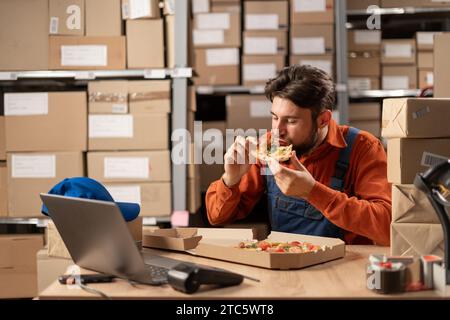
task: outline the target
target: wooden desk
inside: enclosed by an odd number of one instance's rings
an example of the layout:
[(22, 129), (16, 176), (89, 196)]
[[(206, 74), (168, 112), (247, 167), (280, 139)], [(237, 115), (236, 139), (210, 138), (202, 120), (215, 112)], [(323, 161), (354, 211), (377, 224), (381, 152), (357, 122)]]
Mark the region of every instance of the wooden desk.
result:
[[(329, 298), (336, 299), (342, 298), (347, 299), (355, 298), (366, 299), (450, 299), (450, 289), (444, 297), (433, 291), (427, 291), (390, 295), (383, 295), (374, 293), (366, 288), (366, 266), (368, 262), (368, 255), (374, 253), (387, 254), (390, 248), (371, 246), (354, 246), (348, 245), (346, 249), (346, 256), (341, 259), (303, 269), (290, 271), (271, 270), (193, 256), (187, 254), (148, 249), (151, 252), (155, 252), (163, 256), (184, 260), (217, 267), (258, 278), (260, 283), (245, 279), (241, 285), (227, 288), (201, 288), (194, 294), (185, 294), (174, 290), (168, 285), (161, 286), (131, 285), (127, 281), (120, 279), (113, 283), (89, 285), (91, 287), (102, 291), (113, 298), (120, 299), (256, 299), (325, 299)], [(41, 292), (39, 299), (97, 299), (101, 297), (79, 289), (71, 289), (55, 281), (48, 288)]]

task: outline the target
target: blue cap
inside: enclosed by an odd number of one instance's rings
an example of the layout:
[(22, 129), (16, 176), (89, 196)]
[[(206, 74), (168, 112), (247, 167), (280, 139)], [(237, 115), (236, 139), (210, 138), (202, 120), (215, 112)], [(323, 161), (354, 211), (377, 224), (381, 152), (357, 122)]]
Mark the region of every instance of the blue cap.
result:
[[(72, 197), (106, 201), (114, 202), (117, 204), (123, 216), (126, 221), (132, 221), (139, 215), (140, 209), (140, 205), (136, 203), (115, 202), (111, 195), (103, 185), (97, 181), (87, 177), (75, 177), (73, 178), (67, 178), (55, 185), (48, 193), (51, 194)], [(43, 203), (41, 212), (45, 215), (49, 216), (47, 207)]]

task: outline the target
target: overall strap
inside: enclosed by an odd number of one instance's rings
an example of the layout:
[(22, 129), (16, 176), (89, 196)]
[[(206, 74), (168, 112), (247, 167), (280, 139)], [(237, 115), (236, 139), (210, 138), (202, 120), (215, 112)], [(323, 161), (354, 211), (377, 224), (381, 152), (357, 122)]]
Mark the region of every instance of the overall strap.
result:
[(343, 191), (345, 178), (350, 162), (350, 158), (354, 142), (356, 138), (359, 133), (359, 129), (351, 127), (349, 127), (348, 131), (345, 137), (345, 139), (347, 146), (340, 151), (338, 160), (335, 166), (335, 175), (331, 178), (331, 182), (330, 187), (335, 190)]

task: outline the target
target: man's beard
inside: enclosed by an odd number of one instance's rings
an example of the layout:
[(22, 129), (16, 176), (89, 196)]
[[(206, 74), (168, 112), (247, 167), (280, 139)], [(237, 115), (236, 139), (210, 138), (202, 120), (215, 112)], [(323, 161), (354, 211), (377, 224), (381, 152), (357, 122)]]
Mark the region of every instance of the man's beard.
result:
[(316, 146), (318, 139), (318, 129), (317, 125), (314, 120), (313, 123), (311, 131), (308, 136), (308, 140), (302, 143), (303, 144), (293, 145), (293, 150), (295, 150), (297, 157), (310, 153), (315, 146)]

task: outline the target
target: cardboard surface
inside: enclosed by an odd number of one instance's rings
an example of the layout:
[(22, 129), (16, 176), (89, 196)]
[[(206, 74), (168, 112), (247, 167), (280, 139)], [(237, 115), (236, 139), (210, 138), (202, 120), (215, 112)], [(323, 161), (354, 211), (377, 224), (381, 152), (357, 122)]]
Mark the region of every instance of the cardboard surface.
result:
[(265, 56), (247, 56), (243, 55), (242, 58), (242, 79), (243, 85), (251, 86), (258, 85), (264, 85), (270, 79), (275, 78), (278, 72), (282, 70), (286, 63), (285, 60), (285, 56), (281, 55)]
[(348, 30), (347, 35), (348, 51), (365, 52), (370, 51), (374, 51), (379, 52), (381, 49), (381, 30), (370, 30), (364, 29), (362, 30)]
[(439, 218), (426, 195), (412, 184), (394, 184), (392, 187), (392, 221), (396, 223), (430, 223), (439, 224)]
[[(311, 26), (299, 25), (292, 25), (290, 29), (291, 43), (291, 54), (301, 55), (302, 54), (317, 54), (334, 53), (334, 26), (331, 24), (316, 24)], [(321, 45), (316, 48), (312, 48), (312, 46), (308, 40), (313, 39), (321, 40)], [(300, 44), (296, 44), (297, 41), (300, 41)], [(315, 51), (311, 49), (319, 50), (320, 51)], [(301, 40), (306, 41), (307, 42), (301, 42)]]
[(249, 25), (249, 15), (271, 15), (272, 17), (263, 16), (262, 19), (272, 19), (273, 16), (276, 16), (277, 25), (273, 22), (274, 26), (264, 23), (263, 29), (269, 28), (273, 30), (288, 30), (288, 1), (244, 1), (244, 23), (243, 30), (257, 30), (255, 26), (251, 27), (254, 24)]
[[(6, 142), (6, 148), (7, 152), (26, 151), (83, 151), (87, 149), (87, 117), (86, 92), (48, 92), (48, 102), (43, 104), (48, 108), (47, 113), (32, 115), (32, 107), (38, 107), (35, 105), (26, 105), (31, 112), (27, 114), (13, 115), (9, 115), (5, 117)], [(20, 93), (9, 94), (12, 98), (23, 97)], [(29, 93), (25, 95), (28, 100), (33, 94)], [(32, 99), (27, 103), (33, 103)], [(46, 95), (47, 93), (36, 93)]]
[(349, 103), (349, 110), (348, 115), (349, 121), (368, 120), (381, 120), (381, 107), (380, 103), (374, 102), (364, 102), (360, 103)]
[[(282, 30), (267, 30), (265, 31), (254, 30), (250, 31), (244, 31), (242, 35), (243, 41), (243, 55), (265, 55), (269, 54), (284, 55), (288, 55), (288, 42), (287, 35), (286, 31)], [(269, 41), (269, 43), (275, 43), (274, 47), (268, 48), (260, 41)], [(253, 43), (253, 46), (256, 40), (256, 44), (263, 46), (262, 48), (255, 49), (250, 47)]]
[(299, 6), (295, 3), (302, 3), (297, 0), (291, 0), (290, 4), (291, 16), (291, 24), (319, 24), (323, 23), (332, 24), (334, 23), (334, 0), (326, 0), (324, 9), (323, 7), (318, 10), (307, 10), (305, 7)]
[(271, 102), (263, 95), (250, 95), (240, 94), (238, 95), (228, 95), (226, 99), (227, 117), (226, 128), (231, 129), (255, 129), (257, 133), (259, 129), (264, 129), (271, 130), (272, 116), (270, 112), (271, 108)]
[(450, 127), (447, 120), (450, 119), (450, 99), (411, 98), (399, 98), (397, 99), (383, 99), (383, 106), (382, 122), (383, 126), (382, 135), (387, 138), (398, 137), (424, 138), (441, 137), (450, 137)]
[(121, 4), (122, 10), (122, 19), (132, 19), (130, 20), (139, 19), (155, 19), (160, 17), (159, 0), (147, 0), (134, 2), (129, 0), (122, 0)]
[(395, 90), (399, 89), (402, 90), (413, 89), (417, 89), (417, 70), (416, 66), (412, 65), (382, 65), (382, 90)]
[(146, 113), (171, 113), (171, 84), (170, 80), (138, 80), (136, 81), (128, 81), (129, 111), (131, 114)]
[(450, 89), (448, 84), (450, 83), (450, 64), (448, 58), (448, 52), (450, 52), (450, 33), (444, 33), (436, 36), (435, 35), (434, 42), (434, 97), (439, 98), (450, 98)]
[(405, 64), (414, 65), (416, 62), (416, 44), (414, 39), (391, 39), (387, 40), (382, 40), (381, 47), (381, 64), (394, 64), (396, 65), (401, 64)]
[[(215, 48), (211, 49), (194, 49), (194, 71), (196, 76), (193, 78), (195, 85), (238, 85), (240, 81), (239, 48)], [(225, 62), (223, 59), (225, 53), (227, 59)]]
[(7, 200), (8, 202), (7, 193), (7, 179), (8, 173), (7, 169), (6, 162), (0, 162), (0, 217), (6, 217), (7, 215)]
[(441, 224), (415, 223), (391, 223), (391, 255), (410, 256), (435, 255), (443, 257), (444, 251), (443, 233)]
[(49, 0), (49, 17), (50, 35), (72, 35), (83, 36), (85, 33), (85, 0)]
[(145, 233), (143, 239), (143, 246), (146, 247), (174, 250), (183, 251), (192, 249), (196, 247), (203, 236), (197, 235), (197, 228), (175, 228), (173, 229), (158, 229)]
[(2, 116), (0, 116), (0, 160), (6, 160), (6, 137), (5, 122), (5, 118), (2, 114)]
[[(209, 47), (207, 48), (220, 47), (241, 47), (241, 16), (239, 12), (225, 12), (223, 13), (204, 13), (194, 14), (193, 23), (193, 44), (195, 48), (202, 48)], [(223, 22), (223, 26), (219, 24)]]
[(99, 81), (88, 81), (88, 103), (89, 113), (93, 114), (97, 113), (102, 114), (113, 114), (117, 113), (121, 114), (125, 114), (129, 112), (128, 99), (128, 81), (124, 80), (103, 80)]
[(123, 35), (121, 15), (121, 0), (85, 0), (86, 14), (86, 36), (119, 36)]
[(55, 257), (51, 257), (47, 255), (47, 250), (44, 249), (37, 252), (37, 279), (38, 293), (42, 292), (45, 289), (55, 281), (61, 275), (65, 274), (69, 266), (75, 265), (71, 259)]
[(296, 64), (303, 65), (310, 65), (318, 68), (328, 73), (332, 77), (334, 78), (334, 54), (323, 54), (319, 55), (290, 55), (290, 64), (292, 65)]
[(369, 53), (367, 54), (353, 54), (349, 56), (348, 63), (348, 71), (350, 77), (379, 77), (381, 74), (380, 62), (380, 58), (378, 53)]

